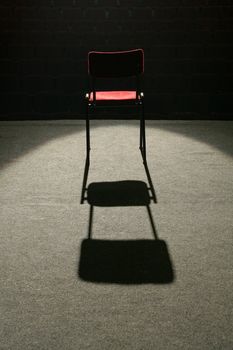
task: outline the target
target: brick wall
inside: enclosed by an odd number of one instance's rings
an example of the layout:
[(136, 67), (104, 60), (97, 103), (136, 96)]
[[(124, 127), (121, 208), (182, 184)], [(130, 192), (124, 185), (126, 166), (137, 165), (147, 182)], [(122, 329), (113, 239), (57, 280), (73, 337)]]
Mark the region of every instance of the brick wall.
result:
[(86, 72), (86, 58), (88, 50), (116, 50), (143, 47), (145, 52), (145, 79), (144, 88), (146, 99), (148, 116), (171, 117), (179, 118), (191, 116), (214, 118), (233, 114), (233, 0), (79, 0), (0, 0), (0, 45), (1, 49), (0, 62), (0, 116), (9, 118), (23, 116), (27, 118), (68, 117), (84, 114), (83, 95), (87, 87)]

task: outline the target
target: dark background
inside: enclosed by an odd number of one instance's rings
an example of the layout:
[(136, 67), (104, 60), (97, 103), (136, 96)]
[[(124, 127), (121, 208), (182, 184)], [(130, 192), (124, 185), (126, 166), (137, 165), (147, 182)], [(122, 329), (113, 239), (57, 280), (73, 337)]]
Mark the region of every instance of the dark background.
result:
[(233, 105), (233, 0), (227, 0), (82, 0), (0, 0), (0, 45), (1, 49), (0, 62), (0, 119), (82, 118), (84, 111), (83, 97), (87, 87), (86, 60), (88, 50), (120, 50), (142, 47), (145, 52), (145, 78), (144, 87), (148, 118), (191, 119), (232, 119)]

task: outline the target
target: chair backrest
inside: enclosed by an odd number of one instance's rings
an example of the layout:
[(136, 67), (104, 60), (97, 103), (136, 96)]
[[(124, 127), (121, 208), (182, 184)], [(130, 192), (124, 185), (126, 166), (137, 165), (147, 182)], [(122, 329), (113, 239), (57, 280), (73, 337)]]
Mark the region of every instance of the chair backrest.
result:
[(142, 74), (144, 70), (144, 53), (142, 49), (133, 49), (135, 50), (122, 51), (106, 52), (92, 51), (88, 53), (88, 72), (91, 77), (96, 78), (111, 78), (136, 77)]

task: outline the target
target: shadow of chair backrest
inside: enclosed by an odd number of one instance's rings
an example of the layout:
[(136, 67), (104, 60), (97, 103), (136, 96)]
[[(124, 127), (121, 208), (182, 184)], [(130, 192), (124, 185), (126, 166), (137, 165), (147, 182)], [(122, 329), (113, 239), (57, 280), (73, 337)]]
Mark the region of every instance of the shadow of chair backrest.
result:
[(162, 240), (106, 240), (86, 239), (82, 241), (81, 250), (81, 254), (78, 271), (79, 276), (82, 280), (91, 282), (102, 283), (131, 284), (147, 284), (145, 283), (160, 284), (171, 283), (174, 279), (174, 274), (171, 261), (166, 243)]

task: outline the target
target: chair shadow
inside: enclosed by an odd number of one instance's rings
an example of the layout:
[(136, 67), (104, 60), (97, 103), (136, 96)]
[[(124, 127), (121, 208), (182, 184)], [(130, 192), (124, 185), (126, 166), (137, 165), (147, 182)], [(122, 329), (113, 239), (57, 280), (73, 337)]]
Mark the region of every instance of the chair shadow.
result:
[(124, 181), (102, 182), (94, 183), (90, 183), (87, 189), (87, 201), (90, 205), (89, 221), (88, 230), (88, 238), (91, 238), (92, 232), (93, 220), (94, 206), (108, 207), (125, 206), (144, 206), (146, 207), (151, 226), (152, 232), (155, 239), (158, 239), (156, 229), (151, 211), (149, 206), (151, 198), (152, 198), (149, 193), (149, 189), (146, 183), (142, 181), (132, 180), (126, 180)]
[(86, 239), (82, 241), (81, 250), (81, 255), (79, 265), (78, 274), (81, 279), (85, 281), (100, 283), (133, 284), (144, 284), (148, 283), (159, 284), (171, 283), (174, 279), (174, 272), (166, 243), (162, 240), (106, 240)]
[[(126, 181), (90, 183), (87, 189), (87, 201), (90, 205), (90, 209), (88, 231), (88, 238), (83, 240), (81, 247), (80, 258), (78, 270), (78, 274), (79, 278), (85, 281), (100, 283), (117, 283), (121, 284), (170, 283), (174, 280), (174, 274), (172, 264), (167, 246), (165, 241), (159, 239), (149, 204), (151, 199), (146, 182), (126, 180)], [(106, 240), (92, 239), (92, 233), (94, 206), (110, 207), (121, 206), (146, 206), (154, 239), (124, 240)]]
[(142, 206), (150, 204), (150, 197), (146, 183), (142, 181), (132, 180), (123, 180), (125, 181), (102, 182), (94, 183), (90, 183), (87, 190), (87, 201), (90, 205), (97, 206), (111, 207), (114, 206)]

